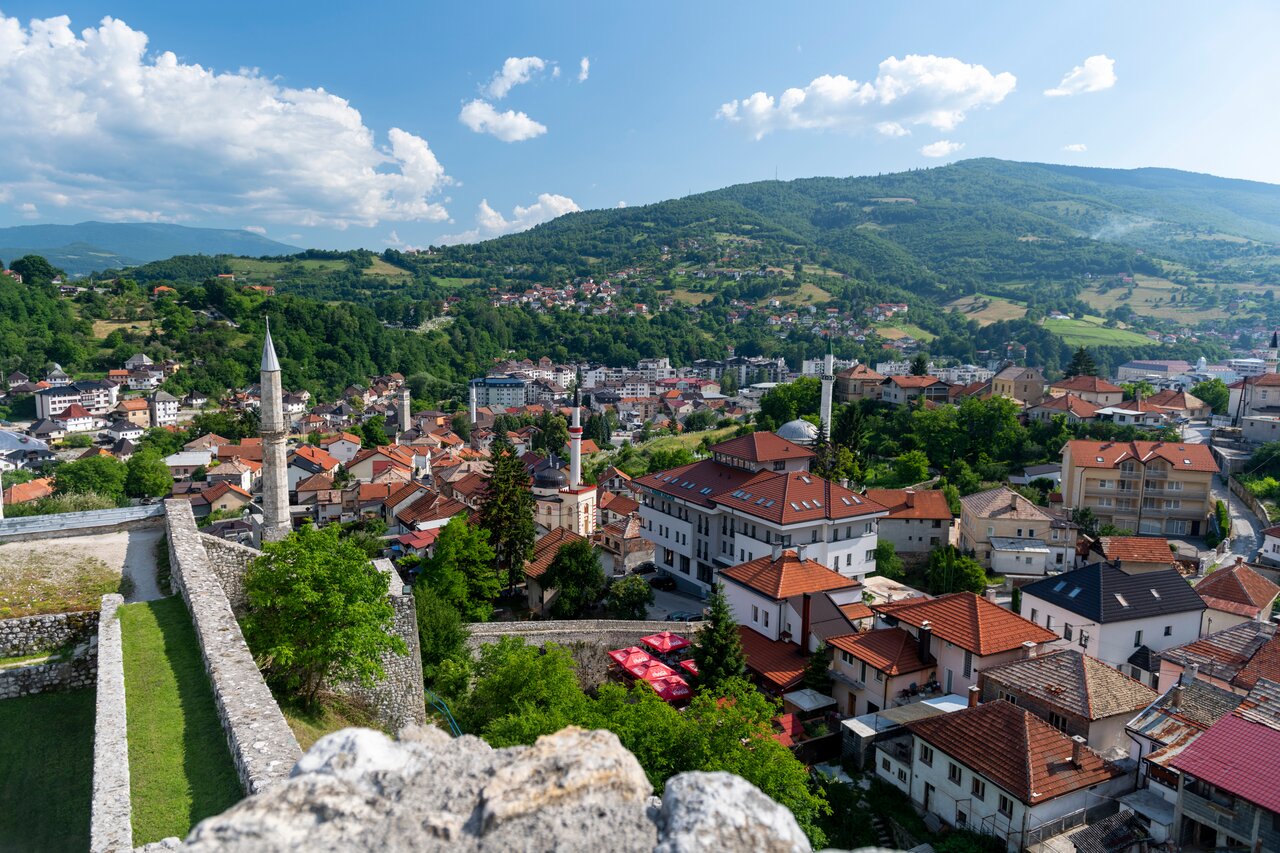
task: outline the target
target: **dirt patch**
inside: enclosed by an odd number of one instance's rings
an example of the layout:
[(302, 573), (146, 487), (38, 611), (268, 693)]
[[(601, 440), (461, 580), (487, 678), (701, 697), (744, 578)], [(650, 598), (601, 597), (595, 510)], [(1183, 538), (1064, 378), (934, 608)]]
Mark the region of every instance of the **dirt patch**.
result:
[(156, 579), (156, 547), (163, 534), (163, 528), (156, 526), (109, 533), (44, 540), (30, 543), (12, 542), (0, 544), (0, 618), (97, 609), (103, 594), (119, 592), (130, 602), (160, 598), (163, 594)]

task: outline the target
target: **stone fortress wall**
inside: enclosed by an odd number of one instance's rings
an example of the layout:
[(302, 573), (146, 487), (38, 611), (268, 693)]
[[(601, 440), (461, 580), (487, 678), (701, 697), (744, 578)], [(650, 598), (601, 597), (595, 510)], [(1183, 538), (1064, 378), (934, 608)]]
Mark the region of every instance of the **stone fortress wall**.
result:
[(14, 618), (0, 621), (0, 658), (23, 657), (67, 649), (69, 656), (65, 659), (41, 661), (0, 670), (0, 700), (48, 692), (70, 690), (94, 686), (97, 678), (98, 656), (97, 640), (98, 612), (86, 611)]

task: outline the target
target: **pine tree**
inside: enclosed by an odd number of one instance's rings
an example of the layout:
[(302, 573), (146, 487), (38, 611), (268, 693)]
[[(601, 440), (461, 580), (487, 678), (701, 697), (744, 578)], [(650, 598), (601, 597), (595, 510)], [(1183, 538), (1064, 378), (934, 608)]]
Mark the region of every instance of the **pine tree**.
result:
[(708, 603), (709, 614), (707, 623), (697, 633), (693, 650), (693, 658), (698, 668), (698, 689), (714, 691), (731, 679), (744, 677), (746, 663), (737, 626), (723, 592), (723, 586), (717, 583), (713, 587)]
[(512, 591), (521, 578), (524, 564), (532, 552), (536, 536), (534, 517), (534, 503), (524, 464), (508, 441), (501, 439), (494, 442), (488, 474), (488, 483), (479, 511), (479, 525), (488, 535), (489, 544), (494, 553), (494, 567), (498, 578)]
[(803, 686), (819, 693), (828, 694), (832, 686), (832, 678), (830, 674), (831, 651), (829, 646), (823, 641), (810, 657), (806, 665), (802, 679)]
[(917, 376), (923, 376), (927, 375), (929, 364), (928, 358), (926, 354), (922, 352), (915, 355), (910, 364), (910, 375)]
[(1065, 372), (1066, 377), (1071, 377), (1079, 375), (1086, 376), (1097, 376), (1097, 367), (1092, 357), (1084, 347), (1080, 346), (1075, 352)]

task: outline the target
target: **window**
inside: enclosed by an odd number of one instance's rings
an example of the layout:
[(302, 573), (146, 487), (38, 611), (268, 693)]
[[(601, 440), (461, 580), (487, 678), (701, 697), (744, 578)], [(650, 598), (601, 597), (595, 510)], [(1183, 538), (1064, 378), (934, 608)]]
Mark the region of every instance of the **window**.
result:
[(840, 651), (842, 662), (848, 665), (853, 666), (854, 658), (846, 651)]
[(1172, 625), (1165, 625), (1163, 635), (1167, 637), (1172, 636)]
[(758, 606), (752, 604), (752, 622), (755, 623), (759, 621), (759, 611)]
[(887, 772), (891, 770), (891, 765), (889, 759), (886, 757), (882, 757), (881, 764), (882, 769)]
[(1038, 610), (1035, 608), (1031, 608), (1030, 613), (1030, 621), (1034, 622), (1038, 622)]
[(964, 669), (963, 673), (966, 678), (971, 677), (972, 673), (973, 655), (971, 651), (966, 650), (964, 657)]
[(785, 469), (785, 460), (778, 460), (773, 463), (773, 471), (781, 471)]
[(1142, 640), (1143, 632), (1140, 630), (1135, 631), (1133, 646), (1136, 648), (1142, 646)]
[(1054, 712), (1050, 712), (1048, 721), (1053, 726), (1059, 730), (1065, 732), (1067, 729), (1067, 721), (1065, 717)]
[(875, 553), (874, 549), (865, 551), (865, 562), (873, 562)]
[(934, 756), (934, 752), (932, 748), (926, 744), (920, 743), (920, 749), (919, 760), (924, 764), (928, 766), (932, 766)]
[(1007, 817), (1012, 817), (1013, 803), (1011, 799), (1003, 794), (1001, 794), (998, 799), (998, 807), (999, 813)]
[(903, 769), (899, 768), (897, 772), (897, 776), (900, 782), (907, 782), (907, 772)]
[(767, 628), (769, 625), (769, 613), (766, 609), (763, 613), (763, 626)]
[(1079, 638), (1079, 643), (1080, 647), (1084, 648), (1088, 648), (1089, 638), (1089, 634), (1085, 631), (1081, 631)]
[(971, 793), (973, 797), (980, 801), (985, 800), (986, 783), (976, 776), (972, 779), (971, 786)]
[(867, 665), (865, 661), (861, 661), (860, 680), (865, 683), (867, 675)]
[(883, 672), (877, 669), (875, 671), (875, 681), (879, 682), (883, 681)]
[(961, 784), (962, 774), (961, 767), (953, 762), (949, 762), (948, 778), (950, 782), (958, 786)]
[(1063, 638), (1068, 641), (1072, 641), (1074, 638), (1073, 634), (1074, 634), (1072, 625), (1069, 623), (1064, 623)]
[(1046, 616), (1046, 622), (1045, 622), (1047, 630), (1053, 630), (1053, 617), (1051, 614)]

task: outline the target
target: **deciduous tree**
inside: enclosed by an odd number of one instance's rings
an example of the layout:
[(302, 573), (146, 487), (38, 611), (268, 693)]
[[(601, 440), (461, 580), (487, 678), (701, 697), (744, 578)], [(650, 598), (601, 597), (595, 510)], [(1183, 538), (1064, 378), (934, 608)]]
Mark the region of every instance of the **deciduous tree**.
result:
[(428, 587), (445, 603), (452, 607), (467, 621), (476, 622), (488, 621), (493, 609), (493, 600), (501, 593), (501, 582), (493, 572), (494, 553), (485, 531), (471, 526), (462, 515), (450, 520), (441, 531), (435, 543), (433, 555), (423, 563), (415, 587)]
[(556, 589), (558, 593), (551, 605), (551, 613), (555, 618), (566, 619), (576, 618), (588, 607), (599, 599), (605, 588), (605, 579), (597, 553), (588, 539), (577, 539), (561, 545), (542, 578), (543, 589)]

